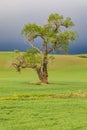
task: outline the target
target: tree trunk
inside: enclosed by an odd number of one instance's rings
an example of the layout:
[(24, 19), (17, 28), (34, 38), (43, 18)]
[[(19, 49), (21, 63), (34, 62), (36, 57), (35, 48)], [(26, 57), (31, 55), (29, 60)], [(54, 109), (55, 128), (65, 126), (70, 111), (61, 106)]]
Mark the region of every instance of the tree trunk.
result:
[(47, 66), (48, 62), (47, 57), (47, 44), (48, 43), (44, 42), (44, 49), (43, 54), (41, 67), (42, 71), (42, 77), (41, 82), (47, 84), (48, 82), (48, 73)]
[(48, 76), (47, 63), (47, 55), (44, 55), (42, 61), (42, 68), (41, 66), (42, 70), (42, 77), (41, 81), (42, 83), (46, 83), (47, 85), (48, 81)]
[(42, 60), (42, 62), (41, 67), (37, 67), (36, 70), (36, 71), (38, 75), (39, 79), (41, 82), (42, 83), (48, 84), (48, 76), (47, 63), (47, 57), (44, 57)]
[(44, 49), (42, 59), (41, 66), (40, 67), (36, 69), (38, 76), (42, 84), (43, 83), (48, 84), (48, 71), (47, 66), (48, 62), (47, 57), (47, 43), (44, 43)]

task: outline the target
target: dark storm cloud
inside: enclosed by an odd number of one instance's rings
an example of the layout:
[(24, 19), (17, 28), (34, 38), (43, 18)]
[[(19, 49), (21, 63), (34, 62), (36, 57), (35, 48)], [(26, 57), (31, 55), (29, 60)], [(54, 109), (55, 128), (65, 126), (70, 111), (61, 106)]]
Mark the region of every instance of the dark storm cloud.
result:
[[(86, 15), (87, 9), (87, 1), (85, 0), (74, 0), (76, 1), (68, 0), (54, 0), (32, 0), (1, 0), (0, 3), (0, 51), (10, 51), (16, 49), (23, 50), (21, 51), (25, 50), (29, 47), (24, 41), (20, 33), (22, 28), (23, 28), (24, 24), (29, 23), (36, 23), (42, 25), (46, 22), (46, 20), (50, 13), (58, 13), (63, 15), (66, 17), (68, 16), (72, 18), (76, 25), (74, 29), (79, 33), (79, 37), (78, 40), (71, 44), (70, 45), (69, 53), (71, 54), (76, 53), (87, 53), (87, 38), (86, 34), (87, 28), (86, 23), (87, 25), (87, 13)], [(39, 40), (38, 43), (40, 42)]]

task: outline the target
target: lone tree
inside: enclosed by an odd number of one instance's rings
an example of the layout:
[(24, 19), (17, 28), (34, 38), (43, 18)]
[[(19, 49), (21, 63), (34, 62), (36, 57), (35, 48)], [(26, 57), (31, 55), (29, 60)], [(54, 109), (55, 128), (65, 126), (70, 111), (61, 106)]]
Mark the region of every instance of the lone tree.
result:
[[(68, 48), (70, 42), (75, 40), (77, 37), (77, 33), (75, 31), (71, 30), (71, 27), (75, 25), (69, 17), (65, 18), (62, 16), (58, 14), (51, 14), (48, 18), (47, 24), (43, 25), (45, 26), (40, 26), (36, 24), (29, 24), (25, 25), (21, 33), (25, 38), (30, 45), (31, 45), (32, 49), (27, 51), (28, 52), (23, 53), (17, 52), (16, 58), (14, 63), (13, 64), (14, 67), (19, 71), (23, 68), (31, 68), (35, 70), (36, 71), (41, 82), (42, 83), (48, 83), (48, 69), (47, 69), (49, 58), (48, 54), (51, 53), (57, 49), (61, 49), (61, 50), (66, 52)], [(41, 50), (41, 48), (34, 44), (34, 40), (38, 37), (40, 37), (41, 38), (43, 42), (41, 43), (43, 48)]]

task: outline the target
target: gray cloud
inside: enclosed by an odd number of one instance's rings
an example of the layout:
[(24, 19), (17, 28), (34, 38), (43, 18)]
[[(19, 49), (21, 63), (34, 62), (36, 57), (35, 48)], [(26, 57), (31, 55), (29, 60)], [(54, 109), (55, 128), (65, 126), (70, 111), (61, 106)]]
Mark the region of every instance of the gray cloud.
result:
[[(71, 45), (70, 51), (73, 51), (75, 46), (76, 47), (78, 52), (78, 48), (81, 49), (83, 48), (83, 52), (85, 47), (87, 50), (87, 46), (86, 44), (87, 38), (86, 33), (87, 29), (86, 25), (87, 21), (87, 13), (86, 15), (87, 9), (87, 0), (74, 0), (76, 1), (68, 0), (47, 0), (0, 0), (0, 50), (2, 50), (2, 46), (4, 45), (3, 50), (6, 49), (8, 50), (7, 45), (12, 49), (13, 48), (14, 50), (17, 46), (20, 50), (21, 47), (25, 49), (26, 47), (24, 46), (26, 46), (20, 34), (22, 27), (23, 29), (24, 24), (33, 22), (34, 23), (41, 24), (41, 25), (45, 23), (47, 18), (48, 17), (50, 13), (59, 13), (65, 16), (69, 16), (72, 18), (76, 25), (75, 29), (78, 31), (79, 35), (79, 39), (75, 42), (76, 43)], [(79, 46), (81, 47), (78, 47)]]

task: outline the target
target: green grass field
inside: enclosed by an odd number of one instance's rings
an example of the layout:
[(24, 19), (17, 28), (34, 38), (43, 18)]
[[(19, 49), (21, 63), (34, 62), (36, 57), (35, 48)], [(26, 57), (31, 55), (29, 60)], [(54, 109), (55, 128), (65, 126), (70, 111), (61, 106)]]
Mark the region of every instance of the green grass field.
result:
[(63, 98), (57, 97), (49, 97), (53, 95), (53, 96), (61, 94), (65, 94), (63, 95), (78, 93), (80, 94), (87, 93), (87, 55), (68, 55), (64, 56), (64, 55), (55, 56), (55, 59), (49, 65), (49, 84), (47, 85), (41, 85), (36, 74), (33, 70), (29, 69), (25, 69), (20, 73), (15, 72), (14, 68), (11, 66), (11, 62), (14, 54), (9, 52), (0, 52), (0, 130), (86, 130), (87, 128), (87, 98), (77, 97), (72, 98), (70, 97)]

